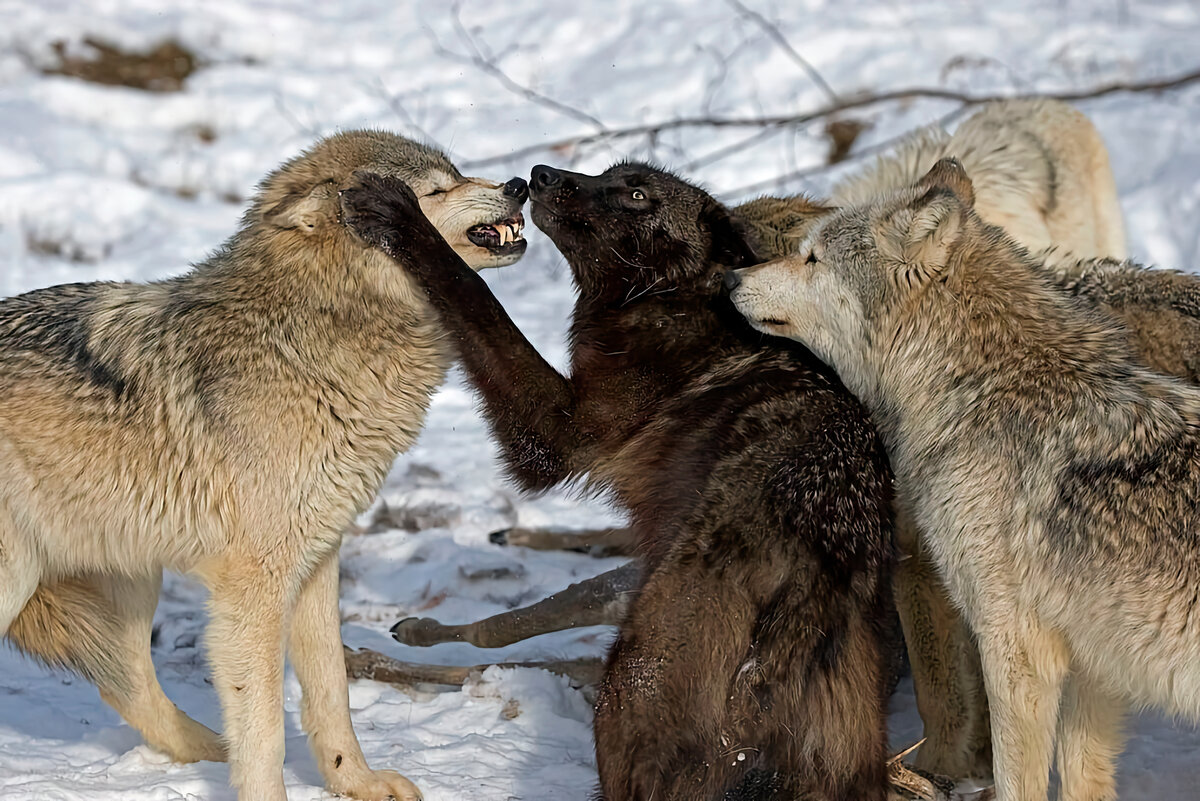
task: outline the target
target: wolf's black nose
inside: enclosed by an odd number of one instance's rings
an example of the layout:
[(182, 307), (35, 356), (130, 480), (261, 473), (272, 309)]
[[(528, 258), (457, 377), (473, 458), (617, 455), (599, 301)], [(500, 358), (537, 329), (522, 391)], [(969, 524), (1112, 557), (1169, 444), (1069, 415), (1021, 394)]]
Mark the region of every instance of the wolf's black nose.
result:
[(557, 170), (551, 167), (544, 165), (536, 165), (531, 172), (531, 182), (535, 188), (544, 189), (556, 186), (562, 182), (562, 174)]
[(725, 272), (723, 281), (726, 288), (731, 291), (737, 287), (741, 282), (740, 270), (730, 270)]
[(519, 202), (524, 203), (528, 198), (528, 185), (526, 181), (519, 177), (514, 177), (503, 185), (503, 194), (513, 198)]

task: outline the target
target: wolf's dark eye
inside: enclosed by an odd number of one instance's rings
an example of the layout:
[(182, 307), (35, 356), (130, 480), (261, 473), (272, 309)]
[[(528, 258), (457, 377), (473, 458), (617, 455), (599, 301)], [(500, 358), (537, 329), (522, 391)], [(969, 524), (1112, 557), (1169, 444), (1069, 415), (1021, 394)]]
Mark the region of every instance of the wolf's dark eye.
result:
[(810, 265), (818, 263), (818, 259), (814, 250), (810, 250), (806, 259), (805, 263)]
[(635, 189), (632, 193), (631, 197), (635, 200), (641, 201), (646, 199), (646, 195), (645, 192), (639, 189)]
[(430, 197), (446, 193), (450, 190), (442, 188), (438, 188), (431, 191), (427, 193), (426, 197)]

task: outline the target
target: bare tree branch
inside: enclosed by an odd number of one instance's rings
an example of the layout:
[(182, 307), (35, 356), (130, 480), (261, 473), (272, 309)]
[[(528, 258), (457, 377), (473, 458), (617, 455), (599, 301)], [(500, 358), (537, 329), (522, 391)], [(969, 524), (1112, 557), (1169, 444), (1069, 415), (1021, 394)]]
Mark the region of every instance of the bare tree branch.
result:
[(813, 83), (824, 93), (831, 103), (840, 103), (840, 97), (825, 80), (812, 64), (800, 55), (775, 25), (758, 12), (745, 6), (740, 0), (726, 0), (727, 4), (736, 10), (740, 15), (756, 24), (805, 72)]
[(780, 126), (773, 126), (756, 132), (751, 135), (729, 145), (724, 146), (706, 154), (697, 157), (683, 165), (681, 169), (687, 173), (720, 161), (732, 155), (747, 150), (780, 133), (782, 129)]
[(1042, 93), (970, 95), (959, 91), (939, 88), (909, 88), (852, 97), (813, 111), (796, 114), (749, 117), (716, 117), (712, 116), (684, 117), (604, 130), (525, 147), (500, 155), (465, 161), (464, 167), (475, 168), (527, 157), (533, 154), (581, 147), (638, 136), (656, 137), (665, 132), (686, 128), (762, 128), (803, 125), (840, 113), (890, 102), (924, 99), (944, 100), (958, 103), (964, 108), (998, 100), (1026, 98), (1044, 98), (1071, 101), (1087, 100), (1122, 92), (1157, 92), (1180, 88), (1200, 81), (1200, 68), (1174, 77), (1141, 81), (1118, 81), (1086, 89)]
[(370, 82), (363, 82), (364, 89), (374, 94), (388, 106), (401, 123), (419, 135), (427, 142), (435, 141), (428, 131), (421, 126), (400, 101), (398, 95), (393, 95), (386, 87), (380, 77), (376, 77)]
[[(735, 198), (779, 189), (791, 183), (813, 175), (824, 173), (835, 167), (839, 167), (889, 150), (912, 135), (913, 131), (906, 131), (897, 135), (882, 140), (851, 154), (836, 164), (821, 163), (801, 168), (767, 180), (735, 188), (721, 193)], [(926, 124), (930, 126), (945, 126), (968, 111), (973, 106), (963, 105)]]

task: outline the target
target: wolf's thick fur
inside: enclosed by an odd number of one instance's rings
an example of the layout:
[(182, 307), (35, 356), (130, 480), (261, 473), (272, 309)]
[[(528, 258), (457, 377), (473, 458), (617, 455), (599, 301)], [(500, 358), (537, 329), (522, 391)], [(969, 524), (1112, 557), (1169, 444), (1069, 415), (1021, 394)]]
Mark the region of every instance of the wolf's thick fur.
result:
[(1123, 330), (1107, 315), (1065, 294), (1046, 278), (1047, 267), (973, 212), (973, 186), (957, 161), (940, 161), (918, 186), (839, 213), (817, 229), (799, 255), (746, 271), (733, 302), (758, 328), (804, 341), (828, 361), (873, 412), (896, 473), (899, 500), (925, 533), (931, 551), (978, 639), (990, 705), (998, 801), (1042, 801), (1056, 741), (1064, 800), (1115, 799), (1114, 763), (1121, 746), (1120, 722), (1127, 704), (1148, 705), (1193, 719), (1200, 718), (1200, 620), (1196, 590), (1200, 582), (1200, 389), (1147, 370), (1131, 353)]
[(346, 196), (348, 222), (416, 274), (456, 340), (512, 476), (525, 488), (540, 489), (585, 475), (627, 507), (645, 560), (645, 581), (612, 652), (597, 704), (596, 741), (602, 792), (607, 801), (792, 799), (882, 801), (886, 792), (882, 653), (888, 627), (891, 505), (887, 464), (864, 411), (810, 352), (763, 342), (732, 310), (720, 286), (724, 269), (757, 261), (727, 210), (701, 190), (648, 165), (624, 163), (596, 177), (536, 167), (531, 192), (533, 218), (568, 258), (579, 292), (571, 329), (571, 375), (562, 376), (539, 357), (479, 280), (428, 230), (416, 237), (413, 205), (397, 182), (376, 181)]
[(1005, 229), (1011, 237), (1033, 251), (1055, 246), (1081, 257), (1123, 258), (1126, 254), (1124, 227), (1108, 154), (1100, 135), (1085, 115), (1065, 103), (1049, 99), (1026, 99), (992, 102), (962, 123), (951, 136), (936, 128), (925, 129), (862, 172), (845, 180), (833, 188), (831, 203), (838, 205), (857, 205), (916, 183), (942, 157), (956, 157), (972, 177), (977, 197), (976, 213), (984, 220)]
[(1106, 258), (1082, 259), (1056, 249), (1042, 254), (1050, 279), (1068, 293), (1095, 304), (1113, 316), (1121, 323), (1134, 350), (1146, 365), (1159, 372), (1200, 383), (1200, 275), (1171, 270), (1147, 268), (1133, 262)]
[[(736, 209), (761, 241), (793, 251), (820, 220), (838, 206), (864, 202), (916, 183), (941, 157), (954, 156), (964, 164), (975, 184), (977, 213), (984, 221), (1003, 226), (1010, 236), (1033, 251), (1055, 246), (1062, 259), (1125, 256), (1124, 231), (1108, 156), (1098, 132), (1085, 115), (1058, 100), (1036, 99), (992, 102), (962, 123), (952, 135), (937, 127), (924, 128), (862, 172), (834, 186), (829, 200), (761, 198)], [(977, 652), (965, 625), (948, 598), (931, 558), (908, 517), (900, 512), (896, 522), (897, 540), (903, 554), (894, 578), (898, 611), (903, 622), (919, 709), (925, 726), (925, 739), (916, 757), (917, 766), (949, 776), (985, 778), (992, 775), (988, 712)], [(1173, 350), (1179, 340), (1173, 335), (1196, 322), (1174, 310), (1164, 274), (1129, 270), (1124, 281), (1077, 281), (1067, 273), (1053, 275), (1070, 291), (1095, 299), (1130, 326), (1134, 344), (1154, 368), (1187, 376), (1173, 368), (1186, 359)]]
[[(459, 250), (479, 266), (513, 262), (524, 245), (474, 246), (464, 237), (468, 227), (514, 218), (524, 198), (524, 182), (504, 186), (462, 177), (441, 153), (396, 136), (375, 132), (349, 132), (330, 137), (266, 177), (235, 235), (215, 254), (183, 276), (154, 284), (100, 283), (52, 287), (0, 301), (0, 629), (22, 650), (49, 663), (74, 669), (97, 684), (103, 696), (156, 747), (180, 761), (229, 758), (232, 780), (245, 801), (284, 800), (282, 680), (285, 636), (303, 692), (302, 718), (328, 789), (362, 799), (417, 799), (420, 793), (398, 773), (369, 771), (351, 727), (337, 603), (338, 551), (342, 531), (372, 498), (397, 453), (411, 445), (452, 356), (423, 294), (390, 260), (352, 237), (339, 222), (338, 192), (359, 168), (401, 176), (423, 195), (422, 205)], [(175, 708), (159, 687), (150, 658), (151, 622), (163, 568), (194, 573), (210, 587), (209, 656), (226, 726), (225, 741)]]

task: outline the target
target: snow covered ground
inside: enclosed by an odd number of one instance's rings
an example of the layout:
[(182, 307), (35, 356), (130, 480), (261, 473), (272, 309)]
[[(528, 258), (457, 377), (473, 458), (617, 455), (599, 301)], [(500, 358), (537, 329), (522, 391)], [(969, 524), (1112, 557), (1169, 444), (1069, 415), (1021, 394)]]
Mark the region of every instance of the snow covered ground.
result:
[[(181, 271), (229, 236), (258, 177), (322, 133), (373, 125), (434, 140), (474, 172), (504, 179), (542, 161), (591, 171), (624, 156), (650, 157), (684, 170), (730, 201), (784, 174), (823, 164), (829, 144), (821, 126), (778, 129), (726, 152), (758, 130), (690, 128), (581, 148), (508, 157), (517, 149), (610, 128), (686, 116), (798, 113), (827, 103), (828, 96), (754, 18), (729, 2), (396, 2), (289, 3), (272, 0), (1, 1), (0, 30), (0, 296), (67, 281), (158, 278)], [(428, 529), (352, 537), (343, 550), (344, 639), (405, 659), (456, 664), (601, 654), (612, 632), (594, 629), (556, 634), (490, 652), (458, 644), (406, 650), (386, 635), (393, 621), (415, 613), (463, 622), (523, 604), (618, 563), (579, 555), (526, 552), (489, 545), (486, 533), (511, 524), (587, 526), (618, 520), (604, 505), (559, 494), (523, 499), (503, 482), (469, 394), (456, 376), (436, 398), (421, 442), (398, 460), (382, 496), (390, 505), (420, 508)], [(1194, 1), (1070, 0), (747, 0), (842, 95), (920, 86), (988, 93), (1084, 89), (1107, 82), (1173, 75), (1200, 66), (1200, 9)], [(356, 726), (371, 763), (404, 771), (432, 801), (583, 801), (595, 782), (588, 703), (562, 680), (539, 670), (491, 671), (459, 691), (411, 696), (385, 685), (358, 681), (351, 690)], [(85, 682), (49, 672), (0, 649), (0, 797), (6, 801), (232, 799), (224, 764), (173, 765), (143, 745)], [(1110, 146), (1136, 257), (1173, 268), (1200, 266), (1200, 86), (1159, 94), (1117, 94), (1079, 104), (1096, 121)], [(54, 42), (79, 55), (87, 35), (137, 50), (175, 37), (203, 60), (183, 92), (158, 94), (42, 74), (57, 62)], [(175, 577), (165, 587), (154, 656), (165, 688), (183, 709), (216, 728), (220, 718), (201, 649), (203, 590)], [(552, 361), (560, 362), (572, 291), (562, 260), (544, 238), (531, 229), (527, 259), (487, 278), (520, 326)], [(1194, 799), (1200, 782), (1200, 733), (1146, 714), (1136, 719), (1121, 767), (1122, 799)], [(845, 115), (870, 125), (855, 147), (860, 151), (954, 108), (943, 100), (883, 104)], [(296, 683), (289, 679), (287, 780), (293, 801), (326, 798), (299, 729)], [(909, 689), (894, 698), (894, 742), (908, 744), (920, 729)], [(820, 192), (836, 173), (826, 171), (768, 188)], [(509, 578), (470, 580), (465, 575), (485, 567), (510, 567)]]

